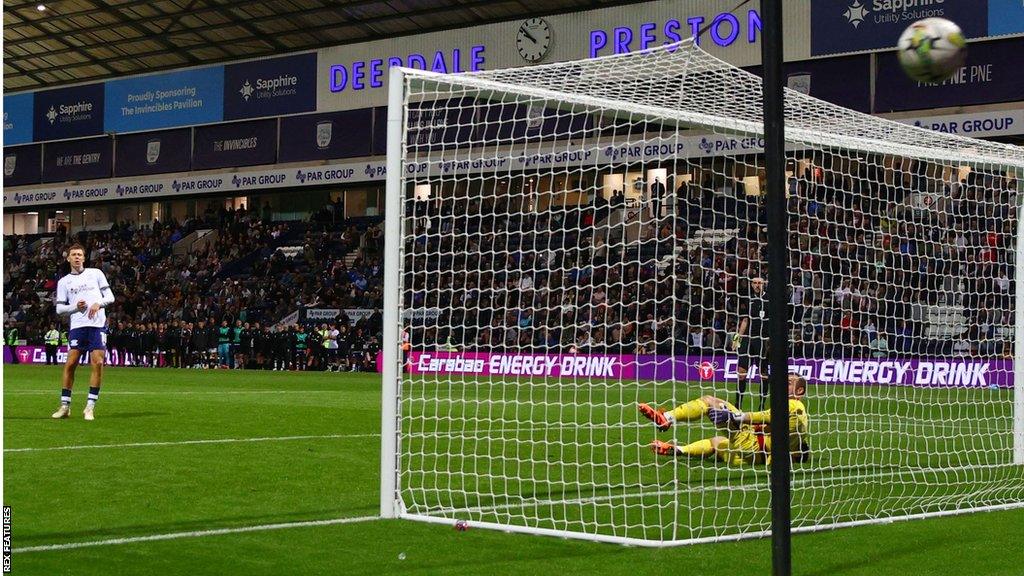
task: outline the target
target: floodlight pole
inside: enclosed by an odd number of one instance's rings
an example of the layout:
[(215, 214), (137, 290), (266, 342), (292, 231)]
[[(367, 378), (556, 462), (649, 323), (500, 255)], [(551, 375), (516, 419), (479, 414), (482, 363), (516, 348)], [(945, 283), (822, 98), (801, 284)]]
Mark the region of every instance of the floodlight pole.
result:
[(782, 70), (783, 54), (783, 25), (781, 0), (761, 0), (762, 34), (763, 96), (766, 184), (768, 262), (767, 293), (769, 306), (768, 337), (769, 343), (771, 434), (771, 456), (770, 479), (772, 518), (772, 575), (777, 576), (791, 576), (791, 502), (788, 397), (789, 316), (788, 297), (788, 233), (785, 167), (784, 111)]

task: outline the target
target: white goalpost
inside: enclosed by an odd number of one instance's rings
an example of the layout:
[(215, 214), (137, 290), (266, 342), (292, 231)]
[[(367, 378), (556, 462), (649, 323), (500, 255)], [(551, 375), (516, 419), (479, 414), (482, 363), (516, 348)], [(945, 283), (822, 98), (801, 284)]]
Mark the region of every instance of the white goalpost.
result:
[[(395, 68), (390, 73), (382, 413), (381, 516), (648, 546), (660, 546), (764, 536), (771, 528), (767, 450), (771, 429), (718, 428), (703, 413), (680, 410), (672, 427), (660, 431), (637, 411), (640, 403), (667, 409), (710, 395), (749, 413), (767, 407), (760, 370), (768, 346), (755, 313), (763, 303), (752, 282), (767, 275), (761, 80), (685, 42), (640, 52), (581, 61), (456, 75)], [(795, 437), (791, 513), (794, 532), (1024, 505), (1024, 288), (1017, 279), (1024, 250), (1019, 232), (1024, 148), (924, 130), (859, 113), (787, 89), (784, 94), (790, 265), (789, 304), (768, 303), (768, 311), (789, 315), (792, 371), (806, 379), (806, 432)], [(651, 448), (656, 439), (685, 453), (666, 457)], [(742, 401), (737, 399), (742, 367), (748, 369)]]

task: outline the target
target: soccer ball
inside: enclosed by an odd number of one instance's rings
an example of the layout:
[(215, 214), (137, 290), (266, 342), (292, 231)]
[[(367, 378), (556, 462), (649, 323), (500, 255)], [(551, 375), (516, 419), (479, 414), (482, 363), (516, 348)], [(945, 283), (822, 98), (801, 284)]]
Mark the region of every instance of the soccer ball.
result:
[(936, 83), (945, 80), (963, 66), (966, 56), (966, 42), (960, 29), (954, 22), (941, 18), (927, 18), (913, 23), (902, 33), (897, 44), (899, 61), (909, 77), (920, 82)]

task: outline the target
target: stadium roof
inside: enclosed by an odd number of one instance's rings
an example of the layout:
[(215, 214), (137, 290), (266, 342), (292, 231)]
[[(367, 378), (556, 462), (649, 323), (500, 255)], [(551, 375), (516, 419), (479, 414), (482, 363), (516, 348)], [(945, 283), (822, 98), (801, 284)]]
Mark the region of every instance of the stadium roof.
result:
[(44, 88), (154, 71), (285, 53), (503, 21), (532, 15), (576, 11), (633, 3), (637, 0), (154, 0), (11, 0), (4, 5), (4, 91), (13, 91)]

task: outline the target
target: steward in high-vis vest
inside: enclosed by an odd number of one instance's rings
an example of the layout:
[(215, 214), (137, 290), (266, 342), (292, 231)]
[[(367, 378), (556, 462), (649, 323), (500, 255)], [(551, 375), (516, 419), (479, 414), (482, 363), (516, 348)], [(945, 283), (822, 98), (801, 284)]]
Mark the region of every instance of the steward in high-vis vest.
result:
[(5, 333), (5, 343), (10, 349), (11, 358), (14, 365), (19, 363), (16, 347), (18, 339), (18, 329), (12, 327)]
[(49, 330), (45, 333), (44, 338), (46, 365), (57, 365), (57, 352), (60, 339), (60, 332), (52, 325)]

